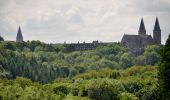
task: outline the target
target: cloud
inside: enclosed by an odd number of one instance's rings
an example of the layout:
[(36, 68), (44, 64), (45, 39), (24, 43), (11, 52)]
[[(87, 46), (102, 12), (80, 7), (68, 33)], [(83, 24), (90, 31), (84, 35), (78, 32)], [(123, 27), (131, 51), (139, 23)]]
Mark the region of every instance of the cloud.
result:
[(162, 39), (163, 43), (164, 43), (170, 30), (168, 24), (170, 23), (169, 19), (170, 13), (170, 1), (168, 0), (134, 0), (78, 0), (47, 0), (4, 0), (0, 0), (0, 32), (3, 37), (7, 40), (15, 40), (16, 33), (19, 25), (21, 25), (21, 29), (25, 40), (40, 40), (40, 41), (57, 43), (59, 42), (63, 43), (65, 41), (70, 42), (85, 41), (90, 42), (94, 40), (99, 40), (104, 42), (113, 41), (120, 41), (124, 33), (129, 34), (137, 34), (141, 17), (143, 17), (145, 22), (146, 29), (148, 34), (152, 33), (156, 15), (159, 19), (162, 32)]

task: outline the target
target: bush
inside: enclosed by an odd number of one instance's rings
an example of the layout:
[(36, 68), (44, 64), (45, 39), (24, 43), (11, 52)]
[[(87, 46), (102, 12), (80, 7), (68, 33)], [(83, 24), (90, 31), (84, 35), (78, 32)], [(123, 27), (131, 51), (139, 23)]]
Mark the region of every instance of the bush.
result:
[(118, 100), (140, 100), (133, 94), (124, 92), (120, 94), (119, 97), (120, 99)]
[(32, 81), (30, 79), (22, 77), (17, 77), (16, 80), (16, 82), (20, 84), (23, 89), (25, 89), (26, 86), (28, 86), (32, 85)]
[(61, 85), (53, 88), (54, 93), (58, 94), (62, 93), (60, 94), (64, 94), (67, 95), (69, 91), (68, 90), (66, 86), (63, 86)]
[(119, 99), (118, 94), (122, 91), (123, 91), (122, 85), (117, 81), (116, 80), (104, 79), (95, 79), (93, 80), (89, 80), (91, 81), (87, 84), (85, 89), (88, 91), (88, 97), (95, 100), (117, 100)]

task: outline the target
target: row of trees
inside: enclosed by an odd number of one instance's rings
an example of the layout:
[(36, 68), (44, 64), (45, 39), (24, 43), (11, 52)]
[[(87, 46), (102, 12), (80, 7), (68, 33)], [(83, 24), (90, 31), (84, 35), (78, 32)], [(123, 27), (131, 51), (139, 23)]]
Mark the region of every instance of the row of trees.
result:
[[(31, 80), (26, 78), (20, 77), (18, 77), (14, 80), (0, 80), (0, 99), (3, 100), (7, 99), (28, 100), (32, 99), (49, 100), (154, 100), (158, 98), (159, 96), (157, 90), (157, 67), (153, 66), (144, 66), (146, 67), (139, 66), (135, 66), (124, 70), (115, 70), (107, 69), (99, 71), (91, 71), (77, 75), (75, 77), (68, 79), (69, 78), (64, 78), (56, 81), (50, 84), (44, 84), (44, 85), (37, 83), (32, 82)], [(86, 76), (91, 76), (89, 77)]]
[(0, 42), (0, 49), (1, 47), (0, 56), (0, 64), (6, 71), (11, 73), (12, 78), (16, 78), (16, 76), (21, 76), (29, 78), (37, 82), (46, 83), (54, 81), (55, 79), (66, 78), (64, 77), (70, 78), (80, 73), (83, 73), (90, 70), (114, 69), (124, 69), (134, 65), (157, 65), (160, 59), (159, 50), (162, 47), (156, 45), (150, 46), (146, 48), (144, 54), (138, 57), (135, 57), (124, 48), (121, 44), (117, 43), (99, 46), (96, 50), (79, 51), (69, 52), (65, 52), (66, 48), (65, 45), (57, 44), (45, 44), (38, 41), (33, 41), (31, 42)]
[[(169, 82), (170, 78), (169, 74), (170, 48), (170, 35), (165, 45), (161, 51), (161, 57), (160, 56), (160, 46), (149, 46), (145, 48), (145, 52), (141, 55), (137, 57), (135, 57), (119, 44), (112, 44), (100, 46), (95, 50), (87, 51), (77, 51), (68, 53), (64, 50), (66, 50), (64, 45), (45, 44), (38, 41), (28, 42), (0, 42), (0, 98), (1, 100), (12, 99), (27, 100), (33, 99), (66, 100), (91, 100), (89, 99), (98, 100), (154, 100), (169, 100), (169, 93), (170, 87)], [(133, 66), (136, 65), (157, 65), (160, 60), (161, 59), (161, 63), (159, 64), (158, 71), (156, 66)], [(54, 81), (53, 83), (45, 84), (44, 85), (37, 83), (31, 81), (37, 81), (42, 83), (46, 83)], [(26, 77), (31, 78), (31, 80), (26, 78), (16, 76), (22, 76)], [(11, 78), (17, 78), (14, 80), (6, 80)]]

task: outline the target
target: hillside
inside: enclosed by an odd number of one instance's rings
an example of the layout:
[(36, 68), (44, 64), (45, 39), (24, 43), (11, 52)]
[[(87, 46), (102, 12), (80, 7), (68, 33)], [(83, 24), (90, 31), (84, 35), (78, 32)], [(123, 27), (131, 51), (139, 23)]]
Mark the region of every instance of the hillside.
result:
[(69, 100), (88, 100), (92, 99), (97, 100), (152, 100), (158, 98), (157, 95), (157, 67), (155, 66), (133, 66), (133, 67), (125, 69), (126, 70), (115, 70), (107, 69), (99, 71), (89, 71), (85, 73), (76, 75), (75, 77), (71, 78), (67, 78), (59, 79), (52, 83), (41, 85), (43, 84), (33, 82), (29, 79), (18, 77), (14, 80), (1, 80), (0, 83), (0, 98), (6, 99), (21, 100), (43, 99), (48, 100), (62, 100), (60, 99)]
[(63, 44), (46, 44), (39, 41), (26, 42), (0, 42), (0, 99), (11, 99), (13, 98), (23, 100), (38, 99), (38, 98), (50, 100), (57, 99), (74, 100), (78, 99), (83, 100), (93, 99), (98, 100), (139, 100), (149, 100), (157, 98), (157, 67), (156, 67), (160, 60), (160, 52), (161, 46), (153, 45), (149, 46), (145, 48), (145, 52), (141, 55), (137, 57), (133, 56), (130, 52), (119, 43), (115, 43), (104, 45), (99, 46), (96, 50), (76, 51), (71, 51), (67, 50), (67, 46)]

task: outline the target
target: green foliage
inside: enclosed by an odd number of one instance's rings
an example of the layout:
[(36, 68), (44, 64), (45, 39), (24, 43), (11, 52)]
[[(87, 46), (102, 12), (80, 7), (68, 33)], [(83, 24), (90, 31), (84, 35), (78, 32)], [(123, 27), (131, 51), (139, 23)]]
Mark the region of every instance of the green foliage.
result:
[(59, 93), (67, 95), (68, 94), (68, 90), (67, 87), (66, 87), (62, 85), (60, 86), (58, 86), (53, 89), (54, 93), (59, 94)]
[(140, 100), (133, 94), (124, 92), (119, 95), (120, 99), (121, 100)]
[(111, 54), (116, 55), (120, 53), (123, 53), (127, 51), (128, 50), (124, 48), (120, 45), (122, 44), (117, 43), (119, 44), (109, 44), (106, 46), (99, 46), (96, 50), (105, 55), (110, 55)]
[[(34, 100), (32, 99), (37, 100), (62, 100), (62, 99), (61, 95), (57, 94), (56, 94), (53, 92), (51, 92), (50, 88), (46, 88), (44, 91), (44, 87), (42, 85), (35, 83), (29, 84), (28, 86), (29, 79), (19, 78), (15, 81), (7, 80), (1, 80), (0, 83), (0, 94), (1, 100)], [(23, 85), (26, 87), (24, 88), (20, 87)]]
[(25, 89), (26, 86), (30, 86), (32, 83), (33, 82), (29, 79), (28, 79), (21, 77), (17, 77), (16, 79), (17, 83), (19, 83), (22, 88)]
[(160, 50), (162, 46), (156, 45), (150, 45), (152, 46), (148, 46), (146, 47), (144, 52), (143, 55), (138, 56), (135, 61), (136, 66), (137, 65), (142, 65), (140, 66), (147, 65), (157, 65), (160, 61)]
[(2, 66), (1, 64), (0, 66), (0, 80), (3, 79), (10, 79), (11, 76), (9, 72), (5, 71), (5, 70)]
[(124, 53), (120, 58), (120, 66), (121, 64), (122, 68), (126, 68), (132, 66), (134, 62), (133, 61), (134, 58), (133, 57), (130, 53)]
[[(73, 78), (69, 79), (61, 79), (53, 83), (41, 85), (42, 84), (32, 82), (31, 80), (26, 78), (20, 77), (18, 77), (14, 80), (0, 80), (0, 96), (2, 100), (10, 99), (23, 100), (37, 99), (44, 100), (74, 100), (78, 99), (83, 100), (91, 100), (89, 99), (98, 100), (153, 100), (157, 99), (158, 95), (157, 88), (157, 77), (155, 73), (156, 71), (157, 73), (157, 67), (153, 66), (136, 66), (123, 70), (113, 70), (109, 69), (97, 71), (91, 71), (84, 73), (78, 75)], [(86, 77), (87, 73), (89, 75), (87, 79)]]
[(82, 74), (80, 74), (73, 78), (76, 79), (81, 79), (79, 78), (84, 79), (90, 79), (95, 78), (93, 79), (102, 78), (107, 78), (105, 77), (110, 78), (114, 78), (115, 79), (120, 77), (120, 75), (119, 71), (115, 70), (106, 69), (102, 70), (101, 70), (97, 72), (93, 70), (90, 71)]
[(73, 96), (68, 96), (63, 100), (91, 100), (89, 98), (85, 97)]
[(122, 69), (121, 75), (124, 76), (140, 76), (145, 75), (145, 72), (147, 75), (148, 71), (153, 72), (158, 72), (154, 70), (156, 69), (156, 67), (148, 66), (134, 66), (127, 69), (123, 70)]
[(169, 100), (170, 98), (170, 34), (169, 36), (164, 47), (161, 51), (161, 61), (159, 67), (159, 89), (161, 97), (161, 100)]
[(158, 98), (157, 81), (157, 66), (145, 66), (148, 65), (156, 65), (160, 62), (159, 51), (162, 46), (150, 46), (146, 48), (144, 53), (140, 56), (136, 57), (129, 53), (120, 43), (106, 44), (98, 46), (96, 50), (76, 51), (64, 44), (46, 44), (39, 41), (29, 41), (25, 42), (0, 42), (0, 79), (0, 99), (5, 100), (11, 99), (16, 100), (38, 100), (36, 99), (45, 100), (74, 100), (78, 99), (83, 100), (88, 100), (92, 99), (97, 100), (147, 100), (153, 100)]
[(86, 85), (85, 90), (89, 93), (87, 93), (89, 98), (96, 100), (117, 100), (119, 99), (118, 95), (122, 90), (123, 92), (123, 89), (120, 83), (118, 83), (120, 82), (116, 80), (102, 79), (98, 80), (94, 79), (95, 80), (91, 80), (87, 86)]
[(137, 96), (138, 94), (139, 99), (144, 100), (155, 100), (153, 99), (159, 100), (159, 97), (156, 85), (152, 85), (154, 86), (147, 86), (138, 91)]
[[(119, 61), (125, 65), (123, 66), (129, 67), (130, 65), (125, 66), (126, 60), (121, 60), (124, 58), (119, 59), (119, 56), (123, 56), (126, 55), (126, 49), (121, 46), (120, 44), (116, 44), (116, 43), (104, 46), (105, 45), (99, 46), (96, 50), (82, 51), (77, 51), (69, 53), (65, 53), (64, 48), (65, 45), (55, 44), (48, 44), (42, 43), (39, 41), (33, 41), (29, 42), (4, 42), (0, 43), (0, 47), (3, 49), (0, 52), (0, 63), (5, 70), (7, 70), (11, 73), (12, 77), (12, 78), (16, 78), (16, 76), (21, 76), (25, 77), (30, 78), (34, 81), (44, 83), (52, 82), (56, 79), (69, 77), (70, 78), (75, 76), (76, 74), (83, 73), (90, 70), (95, 70), (108, 69), (106, 68), (113, 69), (120, 69), (121, 67), (119, 63)], [(106, 51), (102, 49), (106, 47)], [(109, 53), (106, 52), (109, 51)]]

